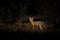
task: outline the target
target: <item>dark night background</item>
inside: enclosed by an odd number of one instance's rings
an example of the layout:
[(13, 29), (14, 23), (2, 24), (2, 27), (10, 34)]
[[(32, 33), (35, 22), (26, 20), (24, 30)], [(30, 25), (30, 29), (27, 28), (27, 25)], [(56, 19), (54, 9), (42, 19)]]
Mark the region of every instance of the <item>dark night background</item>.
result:
[(23, 16), (27, 16), (32, 15), (33, 16), (38, 15), (36, 16), (40, 15), (47, 16), (49, 21), (51, 21), (54, 25), (56, 28), (60, 28), (60, 10), (59, 12), (60, 8), (60, 2), (57, 0), (58, 1), (54, 0), (23, 0), (17, 1), (19, 0), (15, 1), (5, 1), (7, 0), (3, 1), (4, 0), (0, 1), (0, 23), (11, 23), (15, 22), (20, 18)]
[[(2, 23), (9, 22), (14, 22), (20, 18), (21, 16), (25, 16), (34, 15), (32, 16), (39, 15), (43, 15), (49, 17), (49, 19), (48, 17), (49, 21), (51, 21), (55, 24), (59, 24), (60, 23), (59, 19), (60, 21), (59, 17), (60, 19), (60, 13), (59, 8), (60, 10), (60, 6), (59, 3), (60, 5), (59, 1), (52, 0), (46, 1), (48, 0), (22, 0), (18, 1), (0, 1), (0, 22), (4, 22)], [(56, 21), (57, 19), (57, 23)]]

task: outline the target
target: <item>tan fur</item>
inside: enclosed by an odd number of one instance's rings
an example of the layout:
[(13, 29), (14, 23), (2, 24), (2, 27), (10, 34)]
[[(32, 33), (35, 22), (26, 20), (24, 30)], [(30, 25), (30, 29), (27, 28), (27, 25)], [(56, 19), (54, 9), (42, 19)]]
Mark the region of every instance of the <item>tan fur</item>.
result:
[(33, 31), (34, 29), (35, 24), (37, 26), (42, 30), (43, 28), (42, 27), (43, 23), (39, 21), (33, 21), (33, 17), (29, 17), (29, 19), (33, 27)]

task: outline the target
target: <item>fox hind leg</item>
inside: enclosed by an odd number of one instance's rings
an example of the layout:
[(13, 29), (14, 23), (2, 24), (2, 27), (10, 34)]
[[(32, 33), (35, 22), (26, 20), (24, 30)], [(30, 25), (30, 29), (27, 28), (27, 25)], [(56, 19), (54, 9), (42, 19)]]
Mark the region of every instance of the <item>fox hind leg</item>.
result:
[(43, 28), (42, 29), (42, 24), (40, 25), (39, 23), (39, 27), (41, 31)]

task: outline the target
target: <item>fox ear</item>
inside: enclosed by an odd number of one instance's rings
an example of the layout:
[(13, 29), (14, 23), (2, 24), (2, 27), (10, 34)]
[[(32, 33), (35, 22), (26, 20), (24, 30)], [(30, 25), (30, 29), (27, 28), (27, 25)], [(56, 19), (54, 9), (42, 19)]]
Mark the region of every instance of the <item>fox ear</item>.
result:
[(31, 18), (33, 21), (33, 17), (28, 17)]
[(32, 19), (33, 21), (33, 17), (31, 17)]

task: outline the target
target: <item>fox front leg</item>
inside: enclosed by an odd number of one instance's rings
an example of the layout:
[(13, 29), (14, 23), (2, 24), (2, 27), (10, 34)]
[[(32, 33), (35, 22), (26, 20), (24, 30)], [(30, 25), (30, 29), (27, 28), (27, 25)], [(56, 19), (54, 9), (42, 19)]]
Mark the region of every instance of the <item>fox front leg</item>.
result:
[(32, 25), (33, 29), (34, 32), (34, 25)]

